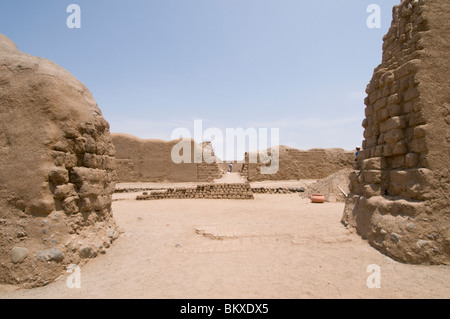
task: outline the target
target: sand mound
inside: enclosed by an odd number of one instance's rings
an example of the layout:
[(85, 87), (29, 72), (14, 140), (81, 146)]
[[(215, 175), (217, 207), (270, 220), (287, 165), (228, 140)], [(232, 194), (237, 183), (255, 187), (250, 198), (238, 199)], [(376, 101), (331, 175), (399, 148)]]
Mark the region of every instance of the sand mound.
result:
[[(303, 194), (301, 194), (302, 197), (309, 198), (314, 194), (318, 193), (320, 194), (324, 194), (327, 201), (334, 202), (343, 202), (347, 199), (343, 193), (344, 191), (347, 195), (349, 192), (349, 175), (352, 170), (350, 169), (345, 169), (337, 172), (323, 179), (319, 180), (315, 183), (309, 186)], [(341, 187), (342, 191), (339, 189)]]

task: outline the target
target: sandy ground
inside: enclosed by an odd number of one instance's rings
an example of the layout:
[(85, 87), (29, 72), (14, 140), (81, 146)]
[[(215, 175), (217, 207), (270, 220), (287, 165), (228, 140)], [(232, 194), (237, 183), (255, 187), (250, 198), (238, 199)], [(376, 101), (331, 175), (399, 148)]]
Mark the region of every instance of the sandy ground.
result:
[[(122, 200), (113, 202), (114, 215), (118, 224), (124, 231), (107, 253), (92, 260), (81, 268), (81, 288), (68, 288), (66, 284), (69, 273), (65, 273), (55, 282), (44, 287), (30, 290), (16, 290), (4, 286), (0, 288), (0, 298), (208, 298), (212, 299), (233, 298), (293, 299), (308, 298), (450, 298), (450, 266), (422, 266), (401, 264), (381, 254), (358, 236), (349, 232), (340, 222), (344, 205), (340, 203), (313, 204), (295, 194), (278, 195), (256, 194), (254, 200), (172, 200), (146, 201)], [(372, 273), (366, 272), (370, 264), (380, 265), (380, 288), (368, 288), (367, 279)]]
[(214, 180), (214, 183), (245, 183), (246, 179), (242, 177), (240, 173), (236, 172), (232, 173), (230, 173), (227, 172), (223, 174), (221, 178)]

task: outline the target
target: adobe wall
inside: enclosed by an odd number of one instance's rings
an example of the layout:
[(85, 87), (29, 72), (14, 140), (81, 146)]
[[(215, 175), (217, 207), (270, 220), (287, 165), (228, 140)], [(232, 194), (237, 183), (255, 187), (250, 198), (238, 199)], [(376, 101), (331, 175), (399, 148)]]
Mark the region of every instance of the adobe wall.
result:
[(393, 8), (393, 21), (388, 33), (384, 37), (382, 62), (376, 69), (366, 91), (365, 109), (363, 150), (358, 157), (358, 169), (351, 174), (350, 193), (343, 216), (343, 223), (356, 228), (359, 234), (379, 250), (400, 261), (412, 263), (450, 263), (450, 236), (449, 231), (450, 219), (450, 71), (450, 2), (446, 0), (406, 0)]
[[(113, 133), (112, 138), (116, 151), (117, 173), (117, 182), (209, 182), (221, 176), (221, 171), (216, 163), (209, 164), (203, 161), (202, 163), (194, 163), (194, 149), (199, 149), (207, 147), (209, 145), (198, 145), (192, 140), (179, 140), (167, 141), (151, 139), (141, 139), (131, 135), (118, 133)], [(174, 146), (180, 142), (185, 144), (186, 148), (191, 147), (191, 163), (185, 163), (177, 164), (172, 161), (171, 153)]]
[(104, 253), (118, 234), (111, 210), (111, 197), (115, 187), (115, 150), (110, 137), (109, 126), (88, 89), (68, 72), (50, 61), (22, 53), (7, 37), (0, 35), (0, 250), (0, 283), (34, 287), (47, 284), (64, 272), (69, 264), (80, 264), (88, 259)]
[(236, 183), (232, 184), (222, 183), (213, 184), (206, 184), (198, 185), (195, 187), (171, 188), (159, 190), (153, 190), (148, 192), (144, 192), (143, 194), (136, 197), (137, 200), (147, 200), (170, 199), (243, 199), (247, 200), (254, 199), (253, 193), (249, 183)]
[(258, 163), (249, 163), (250, 154), (246, 154), (245, 163), (242, 169), (243, 174), (247, 177), (249, 181), (278, 180), (320, 179), (324, 178), (343, 169), (351, 168), (354, 163), (354, 153), (346, 151), (342, 149), (313, 149), (305, 151), (283, 146), (279, 146), (279, 166), (278, 171), (274, 174), (261, 174), (261, 167), (270, 166), (270, 164), (263, 164), (258, 156)]
[(221, 163), (217, 163), (219, 159), (215, 156), (211, 142), (203, 142), (202, 144), (203, 154), (203, 158), (202, 163), (197, 163), (197, 178), (196, 182), (211, 182), (222, 177), (223, 173), (227, 171), (222, 168)]

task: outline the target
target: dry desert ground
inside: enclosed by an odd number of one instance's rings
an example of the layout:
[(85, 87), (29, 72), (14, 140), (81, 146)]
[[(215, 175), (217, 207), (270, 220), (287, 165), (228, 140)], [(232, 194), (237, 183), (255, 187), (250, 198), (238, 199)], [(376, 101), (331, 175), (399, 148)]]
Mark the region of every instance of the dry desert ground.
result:
[[(413, 265), (396, 262), (373, 248), (356, 234), (345, 228), (340, 222), (345, 203), (333, 203), (315, 204), (297, 194), (255, 194), (255, 200), (174, 199), (143, 201), (135, 201), (136, 193), (114, 194), (113, 209), (115, 220), (123, 232), (107, 253), (96, 258), (81, 267), (80, 288), (69, 288), (67, 284), (69, 273), (64, 273), (54, 282), (46, 286), (30, 290), (7, 286), (0, 287), (0, 298), (96, 298), (229, 299), (236, 299), (375, 298), (450, 298), (450, 266)], [(380, 267), (380, 288), (369, 288), (367, 283), (374, 283), (367, 267), (374, 264)], [(307, 181), (297, 184), (308, 185)]]

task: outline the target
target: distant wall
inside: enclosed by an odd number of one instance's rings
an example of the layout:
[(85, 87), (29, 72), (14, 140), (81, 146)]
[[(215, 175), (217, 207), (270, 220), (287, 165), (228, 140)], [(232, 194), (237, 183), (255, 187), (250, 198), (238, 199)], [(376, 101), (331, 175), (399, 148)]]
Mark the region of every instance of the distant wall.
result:
[(258, 157), (258, 163), (249, 163), (250, 155), (246, 155), (245, 163), (242, 171), (249, 181), (276, 180), (322, 179), (342, 169), (351, 168), (354, 162), (354, 153), (340, 149), (313, 149), (304, 151), (283, 146), (279, 146), (279, 170), (274, 174), (261, 174), (261, 167), (271, 165), (262, 163)]
[[(220, 170), (217, 164), (194, 163), (194, 149), (203, 147), (190, 140), (179, 140), (167, 141), (151, 139), (141, 139), (131, 135), (118, 133), (112, 134), (113, 143), (116, 149), (116, 156), (117, 182), (205, 182), (210, 181), (221, 176)], [(172, 161), (171, 154), (173, 147), (180, 142), (185, 143), (186, 147), (191, 147), (191, 163), (185, 163), (177, 164)]]

